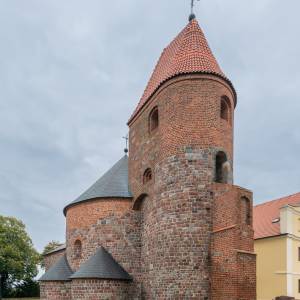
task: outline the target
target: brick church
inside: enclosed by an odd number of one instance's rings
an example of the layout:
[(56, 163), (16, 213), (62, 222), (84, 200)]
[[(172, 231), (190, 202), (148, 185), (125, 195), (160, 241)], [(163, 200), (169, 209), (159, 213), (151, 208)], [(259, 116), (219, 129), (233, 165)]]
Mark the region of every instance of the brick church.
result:
[(233, 148), (234, 110), (237, 104), (237, 95), (233, 85), (220, 68), (194, 15), (191, 15), (188, 24), (164, 50), (157, 64), (146, 88), (135, 110), (129, 119), (129, 155), (125, 154), (119, 161), (85, 192), (63, 209), (66, 219), (66, 245), (45, 255), (46, 272), (40, 279), (42, 299), (60, 300), (79, 299), (123, 299), (252, 300), (256, 299), (255, 255), (253, 251), (252, 194), (249, 190), (233, 185)]

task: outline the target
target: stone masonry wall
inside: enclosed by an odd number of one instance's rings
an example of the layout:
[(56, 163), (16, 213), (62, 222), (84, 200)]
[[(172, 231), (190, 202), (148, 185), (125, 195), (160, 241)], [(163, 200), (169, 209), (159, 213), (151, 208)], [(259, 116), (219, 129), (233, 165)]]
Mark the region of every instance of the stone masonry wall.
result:
[(127, 282), (108, 280), (99, 280), (95, 279), (87, 280), (84, 279), (80, 280), (77, 279), (72, 281), (72, 299), (81, 300), (83, 299), (88, 300), (125, 300), (134, 299), (130, 297), (129, 285)]
[(57, 260), (65, 254), (65, 250), (61, 250), (44, 256), (43, 259), (45, 267), (45, 271), (47, 271), (53, 264), (57, 262)]
[(201, 178), (201, 174), (203, 165), (200, 160), (188, 163), (187, 158), (185, 156), (168, 159), (155, 169), (156, 179), (156, 185), (152, 197), (145, 198), (141, 208), (142, 214), (142, 252), (141, 256), (143, 269), (143, 293), (146, 299), (209, 299), (209, 279), (208, 256), (210, 248), (210, 240), (211, 224), (210, 209), (212, 201), (211, 194), (198, 183), (196, 178)]
[[(233, 162), (233, 126), (233, 97), (231, 89), (224, 81), (213, 76), (203, 75), (188, 75), (175, 78), (165, 83), (156, 93), (135, 119), (130, 124), (130, 143), (129, 172), (131, 189), (135, 197), (134, 202), (142, 201), (141, 205), (134, 205), (141, 210), (141, 231), (142, 291), (144, 299), (195, 299), (199, 300), (210, 299), (210, 267), (209, 263), (212, 228), (212, 216), (213, 194), (209, 188), (215, 177), (215, 159), (217, 152), (221, 150), (225, 152), (232, 167)], [(232, 122), (224, 122), (220, 117), (221, 98), (225, 95), (230, 99)], [(156, 105), (159, 109), (159, 127), (153, 132), (149, 132), (149, 114)], [(144, 170), (151, 167), (153, 174), (152, 180), (145, 185), (142, 179)]]
[(69, 282), (40, 282), (41, 297), (40, 295), (41, 300), (70, 300), (71, 298), (71, 283)]

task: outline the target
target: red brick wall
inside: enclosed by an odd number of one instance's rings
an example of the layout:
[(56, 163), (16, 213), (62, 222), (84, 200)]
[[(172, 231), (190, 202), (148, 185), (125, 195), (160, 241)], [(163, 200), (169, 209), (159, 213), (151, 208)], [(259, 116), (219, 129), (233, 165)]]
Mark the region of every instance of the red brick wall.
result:
[(220, 184), (213, 184), (212, 189), (214, 193), (213, 214), (213, 235), (211, 245), (211, 276), (212, 300), (234, 299), (245, 300), (252, 300), (256, 299), (256, 258), (253, 252), (254, 250), (252, 215), (251, 216), (251, 225), (247, 224), (245, 215), (247, 212), (244, 205), (243, 197), (248, 198), (252, 209), (252, 193), (249, 191), (236, 186)]
[(101, 198), (92, 200), (75, 205), (67, 209), (66, 218), (67, 231), (82, 228), (87, 228), (96, 223), (100, 219), (104, 218), (111, 213), (118, 214), (122, 214), (130, 208), (132, 204), (132, 200), (127, 198)]
[(41, 295), (40, 298), (46, 300), (70, 300), (71, 298), (71, 283), (69, 282), (40, 282)]
[(45, 267), (45, 271), (46, 271), (61, 257), (65, 254), (65, 250), (61, 250), (44, 256), (43, 259)]
[[(215, 176), (215, 155), (220, 150), (225, 151), (232, 166), (232, 153), (233, 129), (231, 125), (220, 118), (221, 97), (225, 95), (229, 98), (233, 108), (233, 96), (230, 87), (223, 81), (213, 76), (199, 75), (190, 75), (179, 77), (166, 82), (153, 97), (146, 107), (130, 124), (130, 146), (129, 169), (131, 187), (136, 201), (141, 194), (148, 194), (141, 206), (141, 234), (142, 284), (143, 296), (147, 299), (210, 299), (210, 269), (209, 262), (212, 225), (212, 214), (213, 195), (210, 191), (210, 185), (213, 181)], [(158, 106), (159, 114), (159, 126), (154, 133), (149, 133), (148, 126), (148, 116), (154, 106)], [(150, 167), (154, 175), (153, 180), (144, 186), (142, 180), (143, 171)]]
[[(132, 199), (100, 199), (95, 201), (87, 202), (77, 205), (68, 209), (67, 214), (67, 255), (69, 263), (73, 270), (77, 270), (79, 266), (95, 254), (98, 248), (102, 246), (110, 253), (123, 268), (135, 278), (135, 283), (130, 285), (132, 297), (139, 293), (140, 271), (140, 212), (132, 210)], [(82, 243), (82, 254), (81, 258), (76, 258), (74, 254), (74, 242), (79, 239)]]
[[(155, 166), (162, 160), (178, 154), (185, 154), (186, 147), (192, 147), (196, 149), (202, 149), (214, 154), (217, 149), (224, 149), (232, 166), (233, 152), (233, 127), (227, 122), (220, 118), (221, 102), (221, 97), (225, 95), (230, 99), (232, 111), (231, 114), (233, 125), (234, 111), (233, 96), (231, 88), (222, 80), (214, 76), (204, 75), (187, 75), (175, 78), (168, 81), (157, 91), (148, 103), (143, 109), (130, 123), (129, 142), (130, 149), (129, 164), (130, 186), (135, 197), (148, 190), (142, 183), (142, 177), (145, 170), (149, 167), (154, 170)], [(158, 106), (159, 112), (159, 126), (154, 132), (150, 133), (148, 127), (149, 122), (148, 117), (154, 106)], [(212, 159), (209, 168), (214, 168)], [(207, 181), (211, 180), (212, 174), (210, 176)]]
[[(95, 252), (98, 247), (103, 246), (107, 246), (103, 243), (107, 237), (101, 229), (102, 227), (107, 229), (106, 218), (112, 217), (121, 219), (124, 214), (131, 209), (132, 203), (131, 199), (117, 198), (113, 199), (98, 199), (78, 204), (68, 209), (66, 215), (66, 232), (67, 254), (67, 258), (70, 265), (73, 270), (77, 270), (82, 262)], [(82, 254), (81, 258), (77, 257), (75, 251), (75, 244), (76, 240), (80, 240), (82, 244)], [(92, 242), (89, 234), (92, 234), (94, 239)], [(108, 233), (109, 237), (113, 235), (113, 232)], [(97, 226), (97, 234), (94, 233)], [(95, 236), (99, 234), (99, 237)]]

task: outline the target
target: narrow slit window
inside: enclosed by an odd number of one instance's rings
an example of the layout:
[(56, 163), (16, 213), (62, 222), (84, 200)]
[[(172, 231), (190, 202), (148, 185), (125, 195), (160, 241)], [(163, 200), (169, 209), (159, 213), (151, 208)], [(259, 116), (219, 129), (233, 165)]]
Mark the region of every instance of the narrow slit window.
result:
[(158, 107), (154, 107), (156, 108), (153, 108), (149, 116), (149, 131), (150, 133), (154, 131), (154, 130), (158, 128), (159, 124), (159, 118)]
[(228, 162), (226, 154), (224, 152), (220, 151), (221, 152), (218, 152), (216, 156), (215, 175), (215, 181), (218, 183), (226, 183), (228, 182), (229, 170)]
[(231, 123), (231, 109), (229, 99), (225, 96), (224, 95), (221, 99), (221, 106), (220, 115), (221, 119), (225, 120), (229, 123)]
[(145, 184), (152, 180), (152, 170), (149, 168), (145, 170), (143, 177), (143, 183)]
[(75, 258), (81, 258), (82, 254), (82, 242), (80, 240), (76, 240), (74, 244), (74, 254)]
[(242, 222), (247, 225), (251, 225), (252, 220), (251, 209), (251, 203), (249, 199), (245, 197), (242, 197), (242, 207), (241, 211), (242, 217)]

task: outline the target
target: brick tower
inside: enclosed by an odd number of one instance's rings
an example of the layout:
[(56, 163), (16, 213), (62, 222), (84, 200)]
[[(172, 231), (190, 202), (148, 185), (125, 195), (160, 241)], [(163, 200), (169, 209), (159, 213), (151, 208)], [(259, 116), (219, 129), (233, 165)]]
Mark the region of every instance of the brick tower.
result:
[(208, 299), (231, 300), (242, 299), (255, 300), (255, 256), (253, 252), (252, 209), (252, 192), (233, 185), (233, 145), (234, 111), (237, 99), (234, 87), (221, 70), (208, 45), (203, 33), (196, 20), (192, 19), (179, 35), (164, 50), (142, 97), (128, 124), (130, 129), (129, 182), (134, 199), (133, 208), (141, 213), (141, 267), (142, 299)]
[(253, 250), (252, 205), (252, 192), (233, 185), (233, 140), (234, 112), (237, 97), (233, 86), (219, 67), (195, 18), (191, 18), (190, 22), (163, 52), (143, 95), (128, 123), (130, 155), (122, 158), (86, 191), (63, 209), (66, 219), (66, 244), (45, 255), (46, 272), (41, 278), (41, 299), (48, 300), (92, 299), (145, 300), (256, 300), (255, 257)]

